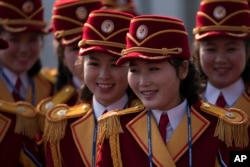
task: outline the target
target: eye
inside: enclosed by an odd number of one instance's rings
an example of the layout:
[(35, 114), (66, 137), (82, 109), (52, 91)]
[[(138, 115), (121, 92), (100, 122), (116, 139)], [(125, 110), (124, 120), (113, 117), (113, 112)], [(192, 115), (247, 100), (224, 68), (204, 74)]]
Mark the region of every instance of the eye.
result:
[(151, 72), (160, 70), (160, 68), (156, 67), (150, 67), (150, 69), (149, 69)]
[(20, 40), (18, 38), (14, 37), (10, 37), (9, 40), (11, 42), (18, 42)]
[(113, 68), (117, 68), (118, 67), (115, 62), (113, 62), (109, 65)]
[(94, 61), (90, 61), (86, 64), (89, 66), (95, 66), (96, 67), (100, 65), (96, 62)]
[(134, 68), (129, 68), (129, 72), (132, 73), (138, 73), (140, 71), (138, 69)]
[(228, 46), (227, 51), (233, 51), (237, 50), (237, 47), (233, 46), (229, 47)]

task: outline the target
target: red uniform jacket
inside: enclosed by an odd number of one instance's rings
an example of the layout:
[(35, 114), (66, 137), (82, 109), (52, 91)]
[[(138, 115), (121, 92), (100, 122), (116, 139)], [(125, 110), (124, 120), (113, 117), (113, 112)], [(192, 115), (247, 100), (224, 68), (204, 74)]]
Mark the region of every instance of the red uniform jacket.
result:
[[(149, 167), (147, 125), (147, 110), (141, 111), (143, 112), (124, 115), (119, 118), (124, 132), (119, 134), (121, 158), (123, 167), (139, 167), (137, 166)], [(215, 162), (218, 149), (225, 149), (226, 145), (215, 137), (214, 134), (218, 118), (199, 110), (200, 102), (191, 107), (192, 131), (192, 161), (193, 167), (211, 167), (215, 166)], [(152, 143), (153, 165), (159, 167), (169, 167), (171, 163), (176, 165), (178, 167), (185, 167), (189, 165), (188, 142), (188, 131), (187, 116), (184, 117), (180, 124), (174, 132), (167, 144), (164, 143), (160, 135), (157, 125), (151, 115), (151, 127)], [(109, 167), (113, 166), (109, 142), (106, 138), (100, 148), (100, 152), (97, 159), (97, 167)]]
[[(9, 113), (0, 111), (0, 137), (2, 140), (0, 143), (0, 166), (17, 167), (24, 166), (19, 163), (21, 149), (25, 155), (29, 157), (33, 163), (38, 166), (42, 164), (42, 156), (37, 151), (37, 146), (35, 140), (32, 140), (27, 137), (20, 134), (16, 134), (14, 131), (16, 124), (16, 115)], [(35, 97), (36, 103), (47, 97), (52, 95), (53, 84), (48, 81), (40, 74), (34, 77), (35, 93)], [(0, 80), (0, 91), (1, 89), (0, 98), (1, 100), (5, 100), (11, 102), (15, 102), (11, 94), (2, 80)], [(31, 103), (32, 99), (32, 89), (30, 85), (26, 98), (26, 102), (27, 101)], [(9, 122), (9, 127), (5, 126)], [(1, 133), (5, 131), (6, 129), (7, 133)]]
[[(60, 140), (60, 144), (61, 163), (63, 167), (91, 167), (92, 165), (92, 154), (94, 127), (95, 125), (93, 111), (91, 107), (90, 107), (84, 115), (68, 119), (66, 120), (68, 121), (66, 126), (65, 133), (64, 137)], [(50, 145), (47, 145), (46, 158), (46, 167), (53, 167), (55, 166), (52, 153), (51, 151), (52, 149)], [(130, 106), (131, 104), (127, 105)]]

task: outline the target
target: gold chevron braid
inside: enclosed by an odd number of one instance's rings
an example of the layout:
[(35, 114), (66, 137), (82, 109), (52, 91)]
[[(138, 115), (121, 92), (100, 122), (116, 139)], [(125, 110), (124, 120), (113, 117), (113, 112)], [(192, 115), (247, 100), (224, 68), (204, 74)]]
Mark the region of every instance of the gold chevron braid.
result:
[(229, 147), (233, 145), (233, 143), (234, 143), (236, 147), (245, 147), (249, 144), (248, 129), (249, 123), (247, 114), (243, 111), (239, 109), (235, 108), (230, 108), (226, 110), (226, 109), (207, 103), (203, 102), (201, 106), (201, 110), (207, 113), (215, 116), (219, 118), (215, 132), (214, 136), (218, 136), (219, 139), (225, 142), (225, 144)]
[(162, 55), (166, 57), (169, 55), (176, 54), (181, 54), (182, 52), (182, 48), (170, 48), (172, 49), (165, 48), (157, 49), (153, 48), (139, 47), (133, 47), (131, 48), (122, 50), (122, 55), (124, 55), (128, 54), (132, 52), (140, 52), (151, 53), (158, 54)]

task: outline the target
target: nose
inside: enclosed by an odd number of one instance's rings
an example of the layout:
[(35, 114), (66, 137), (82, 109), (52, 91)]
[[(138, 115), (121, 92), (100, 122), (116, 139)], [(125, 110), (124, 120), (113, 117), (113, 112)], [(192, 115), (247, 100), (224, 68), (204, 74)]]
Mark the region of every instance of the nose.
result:
[(27, 43), (23, 42), (21, 44), (20, 42), (19, 49), (21, 52), (27, 52), (29, 49), (29, 45)]
[(139, 77), (139, 85), (142, 86), (146, 86), (150, 84), (148, 78), (148, 76), (144, 73), (142, 73)]
[(111, 77), (111, 69), (108, 67), (102, 67), (99, 74), (99, 77), (103, 79), (107, 79)]
[(215, 61), (216, 62), (226, 62), (227, 58), (226, 59), (226, 54), (223, 52), (219, 52), (216, 54)]

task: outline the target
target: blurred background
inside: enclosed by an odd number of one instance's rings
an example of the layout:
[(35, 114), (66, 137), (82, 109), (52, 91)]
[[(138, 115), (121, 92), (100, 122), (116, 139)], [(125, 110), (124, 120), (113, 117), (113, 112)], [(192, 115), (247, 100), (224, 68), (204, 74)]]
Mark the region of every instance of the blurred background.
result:
[[(183, 20), (187, 31), (188, 31), (189, 35), (190, 47), (192, 44), (193, 39), (192, 30), (195, 25), (195, 16), (197, 11), (199, 7), (200, 0), (134, 0), (135, 7), (138, 14), (155, 14), (175, 17)], [(53, 46), (53, 36), (50, 34), (45, 37), (45, 41), (44, 48), (41, 59), (44, 66), (50, 67), (52, 68), (57, 66), (57, 60), (55, 52)], [(45, 7), (45, 10), (44, 15), (46, 20), (48, 24), (49, 25), (52, 12), (52, 8), (54, 1), (55, 0), (43, 0), (43, 3)]]

